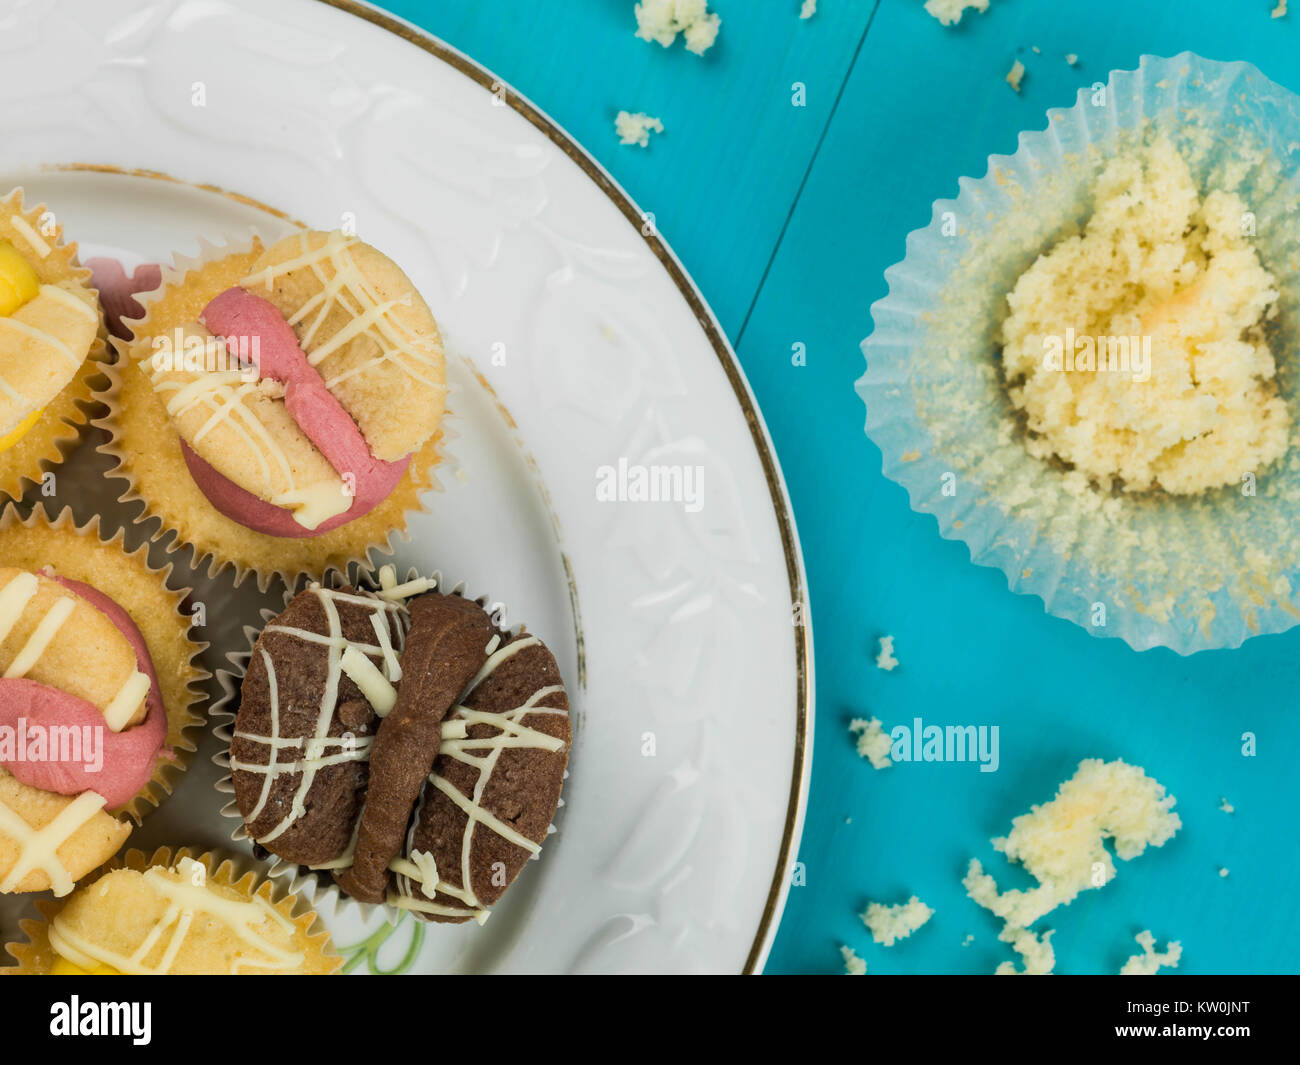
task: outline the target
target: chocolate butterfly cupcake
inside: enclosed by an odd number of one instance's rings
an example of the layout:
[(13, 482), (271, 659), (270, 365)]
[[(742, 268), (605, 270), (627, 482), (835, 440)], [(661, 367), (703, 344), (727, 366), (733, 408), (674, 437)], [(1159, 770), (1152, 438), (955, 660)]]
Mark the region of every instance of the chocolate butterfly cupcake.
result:
[(332, 873), (342, 891), (360, 902), (389, 904), (438, 922), (482, 921), (531, 857), (539, 853), (558, 808), (571, 739), (567, 696), (555, 659), (540, 639), (528, 633), (503, 633), (481, 605), (421, 579), (399, 586), (391, 566), (382, 569), (378, 591), (313, 585), (293, 599), (257, 638), (241, 687), (229, 758), (236, 809), (251, 840), (285, 861)]

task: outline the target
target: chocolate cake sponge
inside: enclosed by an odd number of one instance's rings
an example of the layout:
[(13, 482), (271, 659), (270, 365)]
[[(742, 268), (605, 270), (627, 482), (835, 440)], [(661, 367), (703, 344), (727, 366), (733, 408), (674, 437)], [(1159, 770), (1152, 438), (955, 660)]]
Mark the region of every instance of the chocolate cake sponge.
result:
[[(349, 643), (360, 648), (382, 669), (374, 617), (386, 627), (394, 649), (403, 645), (403, 607), (352, 588), (333, 590), (315, 586), (298, 595), (264, 630), (255, 644), (243, 684), (231, 749), (231, 768), (236, 801), (250, 837), (273, 854), (305, 866), (320, 865), (339, 859), (348, 849), (360, 814), (368, 779), (368, 749), (380, 721), (362, 692), (340, 667), (341, 652)], [(267, 785), (269, 763), (281, 766)], [(279, 738), (275, 747), (266, 741)]]
[[(442, 746), (416, 812), (405, 855), (409, 862), (428, 855), (436, 866), (439, 884), (431, 897), (413, 876), (396, 876), (396, 903), (428, 921), (459, 923), (472, 919), (498, 900), (544, 841), (559, 803), (571, 740), (568, 700), (554, 656), (536, 636), (521, 634), (505, 641), (485, 665), (482, 678), (444, 718)], [(465, 806), (475, 812), (473, 823)]]

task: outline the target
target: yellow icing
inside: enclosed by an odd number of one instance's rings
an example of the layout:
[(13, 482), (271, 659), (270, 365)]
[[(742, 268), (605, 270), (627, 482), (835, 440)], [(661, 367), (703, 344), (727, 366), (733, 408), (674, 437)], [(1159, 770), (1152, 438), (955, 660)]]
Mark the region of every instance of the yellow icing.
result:
[(10, 242), (0, 238), (0, 316), (7, 317), (35, 298), (40, 290), (40, 280), (26, 260)]
[(34, 426), (40, 419), (44, 412), (44, 407), (35, 410), (30, 414), (12, 430), (0, 438), (0, 453), (7, 451), (21, 440)]

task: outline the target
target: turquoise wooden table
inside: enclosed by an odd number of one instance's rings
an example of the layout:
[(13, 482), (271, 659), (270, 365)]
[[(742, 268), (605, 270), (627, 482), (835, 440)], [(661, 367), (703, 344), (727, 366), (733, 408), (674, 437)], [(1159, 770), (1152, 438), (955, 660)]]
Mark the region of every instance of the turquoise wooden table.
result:
[[(1005, 887), (1029, 886), (988, 844), (1019, 813), (1049, 798), (1083, 757), (1121, 758), (1143, 765), (1177, 797), (1184, 828), (1172, 842), (1120, 867), (1116, 880), (1050, 915), (1060, 972), (1116, 972), (1143, 928), (1184, 945), (1181, 972), (1288, 972), (1298, 967), (1300, 867), (1294, 775), (1300, 756), (1295, 694), (1300, 678), (1300, 630), (1185, 659), (1163, 650), (1140, 654), (1044, 614), (1038, 600), (1009, 594), (1002, 574), (972, 566), (964, 546), (940, 539), (933, 521), (910, 511), (903, 489), (884, 479), (852, 384), (864, 367), (858, 343), (871, 331), (870, 304), (885, 294), (882, 271), (903, 256), (905, 234), (929, 221), (932, 200), (956, 194), (958, 176), (984, 174), (988, 154), (1013, 151), (1019, 131), (1044, 127), (1047, 108), (1071, 104), (1079, 88), (1135, 65), (1143, 53), (1248, 60), (1274, 80), (1300, 93), (1300, 10), (1273, 20), (1274, 0), (1001, 0), (950, 29), (926, 15), (919, 0), (822, 0), (815, 18), (799, 20), (800, 0), (712, 0), (724, 23), (718, 43), (704, 58), (637, 40), (631, 0), (391, 0), (385, 6), (458, 47), (517, 87), (576, 137), (650, 212), (701, 288), (736, 348), (775, 441), (798, 519), (813, 601), (818, 703), (812, 787), (800, 863), (768, 972), (840, 972), (838, 946), (850, 944), (876, 973), (983, 972), (1012, 957), (993, 918), (966, 898), (959, 882), (971, 857), (979, 857)], [(891, 724), (919, 716), (1000, 725), (1001, 768), (983, 775), (971, 764), (918, 763), (876, 772), (855, 753), (846, 723), (865, 713)], [(868, 900), (900, 901), (915, 893), (936, 909), (935, 917), (912, 938), (890, 948), (875, 946), (856, 915)], [(666, 125), (646, 149), (618, 145), (612, 126), (619, 109), (656, 114)], [(893, 633), (902, 666), (887, 674), (874, 667), (875, 639)], [(1019, 95), (1002, 80), (1016, 58), (1027, 68)], [(1254, 757), (1242, 756), (1242, 734), (1258, 738)]]

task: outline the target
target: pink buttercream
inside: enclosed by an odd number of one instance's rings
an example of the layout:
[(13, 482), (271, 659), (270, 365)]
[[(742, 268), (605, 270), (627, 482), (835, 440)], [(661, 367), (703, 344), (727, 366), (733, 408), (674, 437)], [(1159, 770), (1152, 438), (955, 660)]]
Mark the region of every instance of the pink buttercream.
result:
[(355, 493), (351, 508), (309, 531), (299, 524), (288, 510), (266, 502), (222, 475), (182, 441), (182, 450), (191, 475), (209, 500), (221, 513), (247, 527), (271, 536), (300, 538), (317, 536), (364, 516), (382, 503), (398, 485), (409, 464), (409, 456), (397, 462), (385, 462), (374, 458), (358, 426), (330, 391), (297, 342), (295, 333), (274, 305), (237, 286), (217, 295), (205, 308), (201, 319), (211, 332), (226, 339), (231, 349), (252, 356), (261, 376), (284, 384), (287, 412), (340, 476), (352, 478)]
[(104, 614), (122, 633), (135, 651), (138, 669), (151, 679), (145, 721), (116, 734), (109, 730), (99, 709), (68, 693), (24, 678), (0, 679), (0, 725), (17, 729), (21, 718), (30, 733), (32, 726), (99, 727), (103, 766), (96, 772), (86, 762), (16, 761), (4, 765), (23, 784), (58, 794), (71, 796), (91, 789), (103, 797), (109, 810), (125, 805), (148, 783), (166, 739), (167, 719), (156, 672), (143, 636), (129, 615), (113, 600), (88, 584), (55, 576), (57, 582)]

